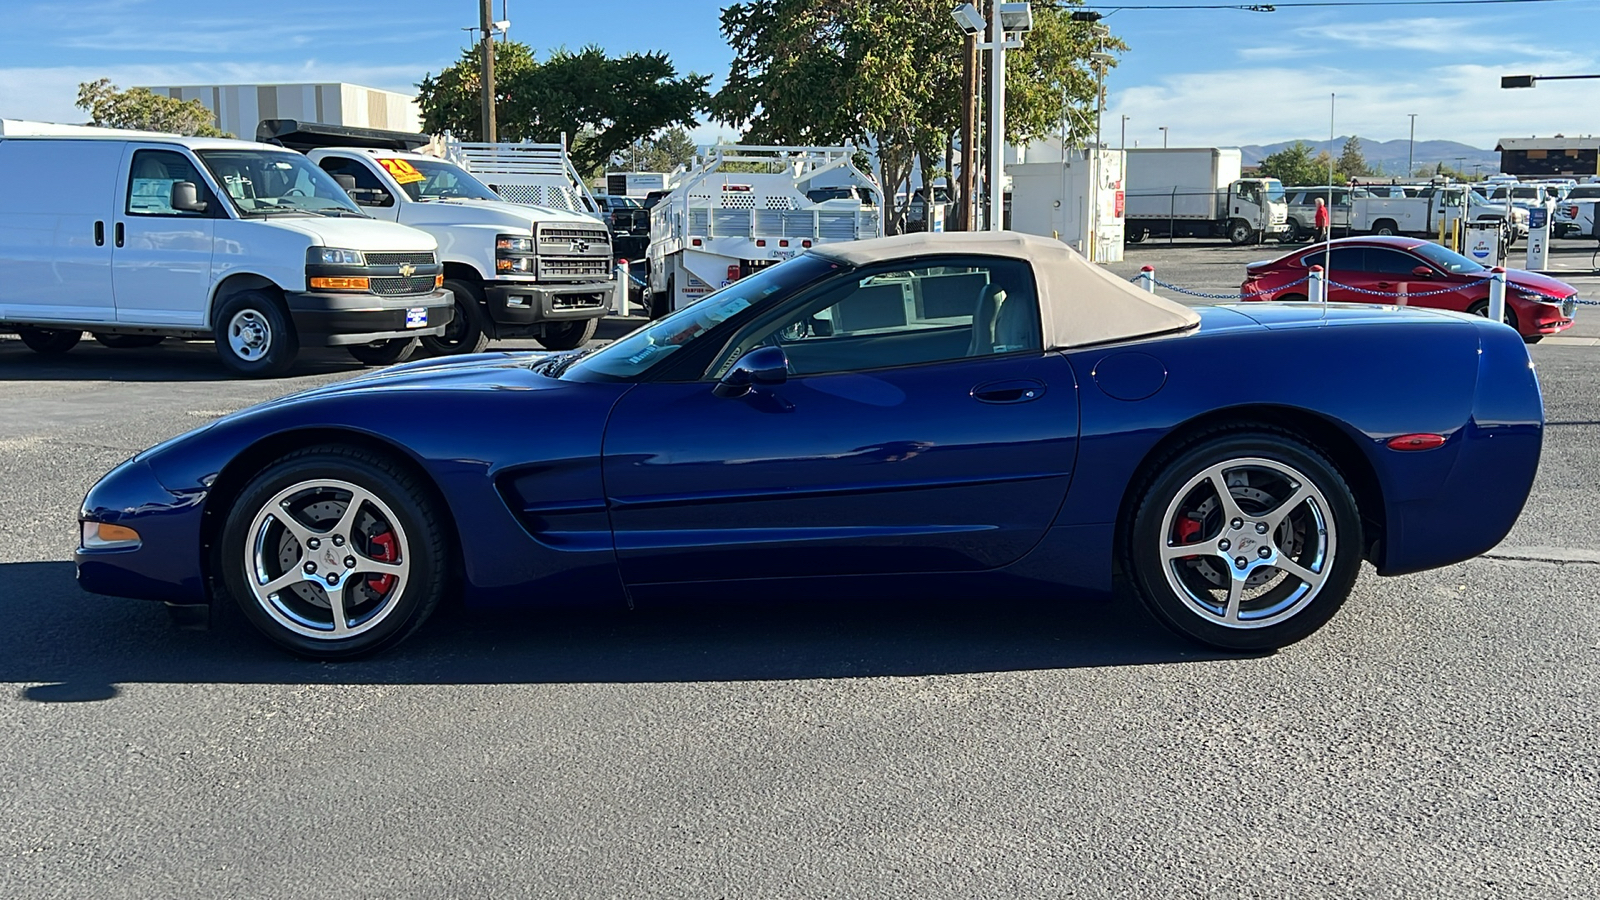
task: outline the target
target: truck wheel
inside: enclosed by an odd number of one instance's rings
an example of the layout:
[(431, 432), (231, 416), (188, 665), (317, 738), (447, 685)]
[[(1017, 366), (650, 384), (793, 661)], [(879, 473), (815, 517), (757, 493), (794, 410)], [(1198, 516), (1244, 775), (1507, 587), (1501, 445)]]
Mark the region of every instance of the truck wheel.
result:
[(159, 335), (115, 334), (106, 334), (96, 333), (92, 335), (95, 341), (106, 347), (114, 349), (136, 349), (156, 346), (164, 341), (166, 337)]
[(31, 349), (41, 354), (54, 355), (65, 353), (74, 347), (82, 338), (82, 331), (47, 329), (28, 327), (19, 327), (17, 332), (23, 343)]
[(541, 345), (550, 350), (563, 351), (577, 349), (592, 339), (597, 329), (598, 319), (581, 320), (557, 325), (546, 325), (543, 334), (537, 339)]
[(1290, 218), (1286, 225), (1286, 229), (1280, 238), (1280, 243), (1291, 243), (1300, 242), (1303, 237), (1302, 228), (1296, 220)]
[(401, 362), (409, 358), (418, 347), (418, 339), (395, 339), (374, 342), (369, 344), (351, 345), (346, 348), (352, 357), (364, 364), (374, 366), (387, 366)]
[(1399, 233), (1397, 224), (1391, 220), (1384, 219), (1377, 222), (1373, 229), (1373, 234), (1380, 236), (1393, 236)]
[(1136, 226), (1128, 229), (1125, 234), (1125, 239), (1127, 243), (1134, 244), (1142, 243), (1149, 235), (1148, 229), (1141, 226)]
[(430, 355), (449, 355), (481, 352), (487, 346), (489, 339), (483, 321), (483, 295), (477, 286), (465, 281), (451, 279), (444, 282), (444, 288), (452, 292), (455, 299), (454, 315), (443, 335), (427, 335), (420, 338), (422, 346)]
[(1230, 222), (1227, 234), (1228, 240), (1235, 245), (1241, 245), (1253, 242), (1256, 236), (1256, 232), (1248, 223), (1241, 219), (1235, 219)]
[(664, 292), (658, 295), (652, 293), (649, 314), (651, 320), (661, 319), (672, 311), (672, 299), (675, 293), (673, 276), (669, 276), (666, 283), (666, 288)]
[(214, 338), (218, 354), (224, 365), (236, 373), (249, 377), (273, 377), (288, 371), (298, 351), (298, 337), (278, 300), (264, 291), (252, 290), (233, 295), (223, 306), (216, 318)]

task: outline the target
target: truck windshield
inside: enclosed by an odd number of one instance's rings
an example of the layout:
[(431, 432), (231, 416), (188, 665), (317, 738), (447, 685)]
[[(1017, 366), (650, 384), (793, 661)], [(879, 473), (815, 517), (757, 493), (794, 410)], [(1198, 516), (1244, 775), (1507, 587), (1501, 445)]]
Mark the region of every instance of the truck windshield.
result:
[(1276, 179), (1267, 179), (1263, 183), (1267, 197), (1270, 202), (1284, 202), (1286, 197), (1285, 190), (1281, 182)]
[(658, 321), (650, 323), (582, 359), (567, 369), (561, 378), (580, 381), (635, 381), (689, 343), (713, 330), (745, 310), (764, 303), (775, 295), (785, 294), (812, 283), (839, 268), (839, 264), (808, 254), (782, 262), (736, 282)]
[(197, 154), (241, 216), (262, 216), (280, 214), (324, 215), (366, 217), (331, 177), (301, 154), (284, 151), (247, 150), (199, 150)]
[(473, 175), (453, 163), (431, 160), (378, 158), (377, 162), (396, 180), (413, 201), (426, 201), (452, 199), (501, 200), (500, 196)]
[(1424, 258), (1431, 265), (1437, 269), (1453, 274), (1471, 274), (1487, 271), (1485, 267), (1467, 257), (1433, 243), (1424, 243), (1410, 249), (1414, 253)]

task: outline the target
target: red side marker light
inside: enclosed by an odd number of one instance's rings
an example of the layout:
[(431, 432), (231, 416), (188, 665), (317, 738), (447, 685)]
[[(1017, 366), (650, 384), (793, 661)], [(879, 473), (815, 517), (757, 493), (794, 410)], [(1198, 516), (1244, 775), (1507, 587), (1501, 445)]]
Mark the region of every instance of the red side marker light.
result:
[(1443, 435), (1424, 433), (1417, 433), (1397, 436), (1387, 441), (1387, 446), (1391, 449), (1399, 451), (1417, 451), (1435, 449), (1445, 444), (1447, 439)]

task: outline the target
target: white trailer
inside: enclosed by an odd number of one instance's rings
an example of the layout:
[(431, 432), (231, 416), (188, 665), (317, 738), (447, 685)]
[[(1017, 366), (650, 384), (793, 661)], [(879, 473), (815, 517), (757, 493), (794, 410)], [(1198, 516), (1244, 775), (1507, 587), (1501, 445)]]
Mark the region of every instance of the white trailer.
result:
[(1285, 237), (1288, 232), (1288, 211), (1283, 186), (1276, 178), (1242, 178), (1242, 152), (1236, 148), (1152, 148), (1127, 150), (1125, 232), (1129, 243), (1137, 243), (1152, 235), (1182, 237), (1226, 237), (1234, 244), (1252, 243), (1268, 237)]
[(459, 142), (448, 138), (443, 143), (443, 156), (475, 175), (508, 202), (580, 213), (601, 219), (600, 207), (571, 161), (564, 136), (560, 144)]
[(1096, 263), (1117, 262), (1123, 259), (1124, 226), (1123, 151), (1099, 150), (1098, 167), (1092, 151), (1072, 150), (1064, 161), (1019, 163), (1005, 167), (1012, 181), (1011, 200), (1011, 230), (1056, 238)]
[[(651, 240), (648, 248), (650, 313), (655, 318), (693, 303), (717, 289), (760, 269), (820, 244), (883, 236), (881, 192), (873, 180), (853, 164), (854, 147), (714, 146), (651, 211)], [(857, 198), (811, 201), (806, 193), (823, 185), (833, 187), (842, 183), (859, 186), (872, 203)]]

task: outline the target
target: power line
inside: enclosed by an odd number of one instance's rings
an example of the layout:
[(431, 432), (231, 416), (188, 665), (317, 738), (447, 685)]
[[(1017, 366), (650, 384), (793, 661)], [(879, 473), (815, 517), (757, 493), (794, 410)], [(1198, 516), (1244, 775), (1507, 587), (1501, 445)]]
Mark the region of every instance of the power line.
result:
[(1259, 4), (1189, 4), (1177, 3), (1163, 4), (1105, 5), (1092, 4), (1080, 6), (1072, 5), (1071, 10), (1107, 10), (1112, 12), (1126, 10), (1236, 10), (1260, 12), (1272, 12), (1280, 9), (1297, 8), (1346, 7), (1380, 7), (1470, 5), (1495, 5), (1571, 2), (1574, 0), (1290, 0), (1286, 2)]

